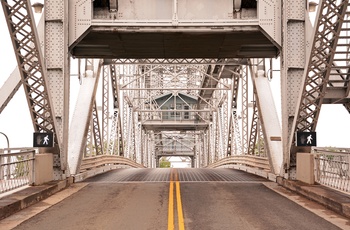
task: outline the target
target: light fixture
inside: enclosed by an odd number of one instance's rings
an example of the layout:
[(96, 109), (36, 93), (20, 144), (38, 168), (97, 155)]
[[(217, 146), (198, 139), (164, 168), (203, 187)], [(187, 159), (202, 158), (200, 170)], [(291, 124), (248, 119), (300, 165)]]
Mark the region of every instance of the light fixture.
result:
[(311, 1), (309, 3), (309, 12), (315, 12), (316, 10), (316, 6), (319, 4), (315, 3), (317, 2)]
[(42, 10), (44, 6), (45, 5), (39, 2), (37, 2), (33, 4), (32, 7), (34, 8), (34, 12), (37, 13), (42, 13)]

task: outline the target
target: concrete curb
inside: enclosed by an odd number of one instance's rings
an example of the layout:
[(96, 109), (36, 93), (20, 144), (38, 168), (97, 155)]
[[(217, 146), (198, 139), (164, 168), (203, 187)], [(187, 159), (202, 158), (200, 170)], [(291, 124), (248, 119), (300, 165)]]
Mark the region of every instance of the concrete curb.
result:
[(33, 186), (4, 197), (0, 199), (0, 220), (5, 218), (19, 211), (40, 201), (45, 199), (50, 196), (68, 187), (72, 183), (72, 179), (70, 178), (65, 180), (59, 181), (54, 181), (46, 183), (42, 185), (37, 186)]
[(298, 181), (292, 181), (281, 177), (277, 177), (277, 183), (282, 186), (290, 190), (311, 200), (323, 205), (329, 209), (338, 213), (350, 219), (350, 195), (348, 195), (330, 188), (320, 185), (311, 185)]

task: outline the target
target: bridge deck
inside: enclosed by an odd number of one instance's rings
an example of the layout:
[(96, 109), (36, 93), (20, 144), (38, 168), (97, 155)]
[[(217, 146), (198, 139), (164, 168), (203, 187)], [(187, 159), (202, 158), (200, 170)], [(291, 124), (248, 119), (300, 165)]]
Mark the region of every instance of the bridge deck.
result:
[[(181, 182), (205, 182), (212, 181), (223, 182), (237, 182), (239, 181), (262, 182), (267, 180), (252, 174), (248, 174), (242, 171), (238, 171), (233, 169), (182, 169), (178, 168), (180, 169), (176, 169), (178, 176), (178, 180)], [(104, 183), (108, 182), (112, 183), (117, 182), (170, 182), (170, 177), (171, 171), (168, 169), (119, 169), (102, 174), (92, 178), (86, 180), (86, 182), (99, 182)]]
[[(263, 179), (246, 173), (229, 169), (147, 169), (120, 169), (90, 179), (83, 183), (84, 187), (72, 195), (20, 224), (16, 229), (45, 229), (166, 229), (173, 224), (175, 230), (180, 224), (178, 210), (183, 210), (184, 229), (290, 229), (323, 229), (327, 230), (340, 228), (327, 221), (334, 221), (335, 215), (322, 210), (317, 213), (327, 212), (320, 217), (299, 205), (278, 194), (272, 186)], [(316, 205), (303, 199), (300, 203), (310, 207)], [(181, 182), (169, 183), (170, 175), (175, 181), (177, 177)], [(6, 223), (0, 222), (1, 226), (8, 229)], [(20, 218), (12, 218), (16, 221), (23, 219), (23, 212)]]

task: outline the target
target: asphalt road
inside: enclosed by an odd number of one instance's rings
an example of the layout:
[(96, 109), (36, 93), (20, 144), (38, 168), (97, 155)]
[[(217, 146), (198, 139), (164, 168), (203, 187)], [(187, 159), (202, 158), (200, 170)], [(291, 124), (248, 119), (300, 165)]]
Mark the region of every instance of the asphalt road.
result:
[[(179, 210), (183, 213), (184, 229), (198, 230), (253, 229), (313, 229), (324, 230), (341, 229), (264, 185), (265, 181), (257, 177), (255, 181), (250, 174), (246, 176), (250, 180), (244, 181), (245, 175), (240, 172), (232, 170), (215, 171), (204, 171), (212, 181), (202, 176), (203, 180), (182, 180), (187, 172), (193, 175), (201, 171), (186, 171), (176, 170), (171, 172), (166, 170), (160, 171), (147, 171), (127, 170), (118, 170), (87, 181), (87, 185), (77, 192), (51, 207), (18, 225), (15, 229), (35, 230), (60, 229), (119, 229), (123, 230), (168, 229), (173, 226), (177, 229), (181, 229)], [(155, 181), (145, 180), (145, 174), (152, 175), (162, 174), (166, 175), (158, 178), (169, 178)], [(169, 210), (174, 210), (172, 218)], [(230, 175), (235, 179), (229, 180)], [(129, 182), (126, 178), (133, 178)], [(223, 182), (220, 178), (226, 178)]]

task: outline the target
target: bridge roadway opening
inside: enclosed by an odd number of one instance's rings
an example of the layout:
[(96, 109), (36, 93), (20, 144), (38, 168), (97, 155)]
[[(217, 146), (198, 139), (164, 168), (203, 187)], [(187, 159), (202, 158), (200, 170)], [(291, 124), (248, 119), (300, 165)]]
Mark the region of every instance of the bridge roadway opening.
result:
[(13, 229), (85, 229), (120, 229), (124, 230), (145, 229), (198, 229), (202, 230), (235, 229), (340, 229), (334, 225), (276, 192), (271, 184), (275, 184), (255, 175), (232, 169), (119, 169), (95, 176), (75, 185), (82, 187), (79, 191), (24, 222)]

